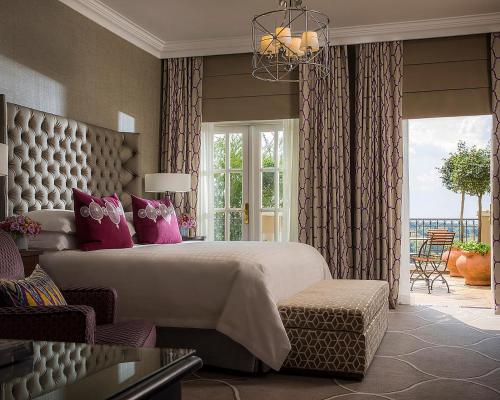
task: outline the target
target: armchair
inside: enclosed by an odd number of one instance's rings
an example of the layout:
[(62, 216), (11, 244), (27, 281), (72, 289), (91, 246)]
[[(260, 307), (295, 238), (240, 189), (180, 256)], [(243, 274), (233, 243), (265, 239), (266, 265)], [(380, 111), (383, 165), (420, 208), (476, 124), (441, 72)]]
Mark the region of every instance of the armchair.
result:
[[(115, 344), (136, 347), (154, 347), (156, 340), (156, 330), (154, 325), (144, 320), (115, 322), (117, 294), (113, 288), (70, 288), (61, 291), (68, 304), (67, 306), (7, 307), (0, 306), (0, 338), (9, 339), (22, 339), (87, 343), (92, 344)], [(0, 279), (8, 279), (12, 280), (23, 279), (24, 271), (21, 257), (14, 242), (7, 233), (0, 231)]]

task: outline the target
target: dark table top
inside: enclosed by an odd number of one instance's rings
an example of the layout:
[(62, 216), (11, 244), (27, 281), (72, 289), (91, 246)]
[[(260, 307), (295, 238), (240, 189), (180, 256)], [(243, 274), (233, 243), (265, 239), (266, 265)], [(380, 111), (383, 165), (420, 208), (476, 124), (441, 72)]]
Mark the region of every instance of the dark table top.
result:
[(131, 348), (119, 346), (94, 345), (71, 343), (44, 342), (33, 342), (34, 353), (32, 357), (8, 366), (0, 368), (0, 400), (8, 399), (21, 400), (34, 398), (41, 399), (90, 399), (129, 398), (123, 393), (135, 390), (143, 390), (148, 384), (166, 383), (170, 380), (178, 380), (182, 375), (198, 369), (201, 365), (201, 360), (194, 356), (194, 351), (187, 349), (151, 348)]

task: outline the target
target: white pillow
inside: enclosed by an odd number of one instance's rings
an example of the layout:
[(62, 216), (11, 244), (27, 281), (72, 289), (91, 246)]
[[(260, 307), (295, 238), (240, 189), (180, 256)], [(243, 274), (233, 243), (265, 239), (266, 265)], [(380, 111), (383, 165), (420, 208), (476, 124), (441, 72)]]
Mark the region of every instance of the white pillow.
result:
[[(46, 209), (44, 210), (39, 210), (31, 211), (25, 214), (28, 217), (38, 222), (42, 225), (42, 232), (55, 232), (69, 234), (76, 234), (76, 229), (74, 211), (70, 210)], [(136, 233), (133, 221), (133, 212), (126, 212), (125, 215), (130, 233), (133, 238)]]
[(78, 241), (75, 234), (69, 234), (58, 232), (54, 232), (42, 231), (38, 236), (30, 237), (29, 242), (29, 247), (46, 250), (58, 251), (70, 249), (78, 249)]
[(42, 225), (42, 231), (65, 233), (76, 233), (74, 211), (70, 210), (62, 210), (52, 209), (50, 210), (39, 210), (31, 211), (25, 214), (28, 217), (38, 222)]

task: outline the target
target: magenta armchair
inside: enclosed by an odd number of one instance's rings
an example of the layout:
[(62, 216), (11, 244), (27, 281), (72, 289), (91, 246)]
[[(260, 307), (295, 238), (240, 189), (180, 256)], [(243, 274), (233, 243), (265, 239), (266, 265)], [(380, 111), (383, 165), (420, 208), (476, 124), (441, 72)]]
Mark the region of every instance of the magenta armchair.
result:
[[(68, 306), (6, 307), (0, 306), (0, 338), (7, 339), (22, 339), (73, 342), (96, 344), (115, 344), (136, 347), (154, 347), (156, 340), (156, 330), (154, 325), (149, 322), (141, 320), (119, 322), (115, 322), (115, 314), (117, 299), (116, 291), (111, 288), (71, 288), (62, 291)], [(21, 279), (25, 276), (21, 257), (13, 241), (8, 234), (0, 230), (0, 279)]]

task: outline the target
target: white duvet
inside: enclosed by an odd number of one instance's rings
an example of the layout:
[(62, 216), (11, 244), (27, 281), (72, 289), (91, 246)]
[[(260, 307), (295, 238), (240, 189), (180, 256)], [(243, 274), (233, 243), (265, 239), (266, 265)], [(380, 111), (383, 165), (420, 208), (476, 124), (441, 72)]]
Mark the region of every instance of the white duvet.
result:
[(326, 262), (317, 250), (307, 245), (295, 243), (221, 242), (188, 242), (176, 245), (143, 245), (128, 249), (106, 250), (87, 252), (72, 250), (46, 253), (39, 259), (42, 266), (60, 287), (81, 286), (112, 286), (118, 291), (118, 319), (147, 319), (159, 326), (215, 329), (241, 344), (262, 361), (274, 369), (280, 368), (290, 349), (290, 344), (276, 306), (278, 302), (288, 298), (318, 281), (331, 278)]

